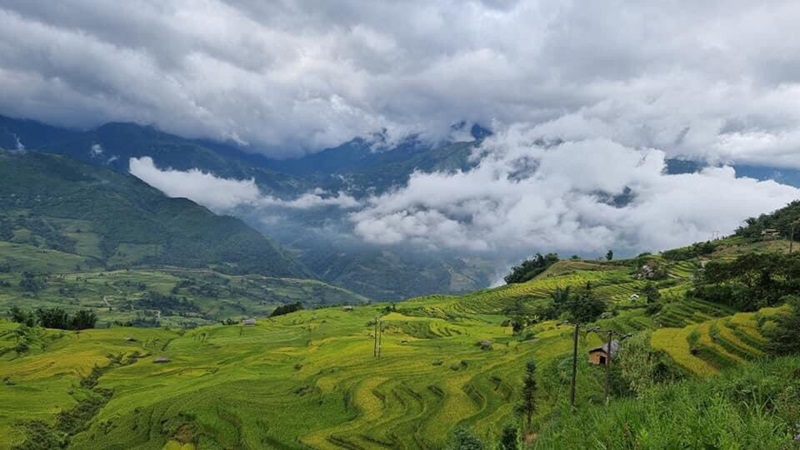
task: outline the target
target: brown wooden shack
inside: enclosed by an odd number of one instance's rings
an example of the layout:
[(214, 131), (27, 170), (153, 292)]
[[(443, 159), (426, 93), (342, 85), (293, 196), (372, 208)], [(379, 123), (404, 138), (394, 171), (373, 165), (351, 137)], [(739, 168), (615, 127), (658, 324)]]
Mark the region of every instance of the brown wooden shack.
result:
[[(609, 362), (609, 354), (608, 343), (601, 346), (593, 348), (588, 351), (589, 355), (589, 363), (597, 365), (607, 365)], [(616, 358), (620, 345), (618, 340), (613, 340), (610, 342), (611, 346), (610, 353), (611, 359)]]

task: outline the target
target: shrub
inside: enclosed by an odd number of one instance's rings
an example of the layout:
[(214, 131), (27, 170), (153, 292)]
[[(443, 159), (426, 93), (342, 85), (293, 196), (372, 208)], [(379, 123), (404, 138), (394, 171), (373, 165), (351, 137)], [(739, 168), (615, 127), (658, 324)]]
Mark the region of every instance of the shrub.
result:
[(296, 303), (287, 304), (279, 306), (270, 314), (270, 317), (275, 317), (291, 313), (296, 311), (303, 310), (304, 308), (301, 302), (294, 302)]
[(471, 432), (467, 428), (459, 427), (453, 431), (449, 449), (456, 450), (482, 450), (485, 448), (482, 442)]

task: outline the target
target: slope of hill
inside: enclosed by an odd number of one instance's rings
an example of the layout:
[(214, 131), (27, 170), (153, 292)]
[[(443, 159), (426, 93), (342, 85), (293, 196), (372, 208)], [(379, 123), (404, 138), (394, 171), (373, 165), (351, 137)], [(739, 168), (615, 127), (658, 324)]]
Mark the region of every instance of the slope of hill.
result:
[[(6, 312), (15, 307), (27, 311), (43, 308), (60, 308), (71, 314), (82, 309), (92, 310), (98, 317), (98, 327), (129, 325), (142, 326), (194, 326), (269, 314), (278, 306), (299, 302), (308, 307), (347, 304), (364, 304), (367, 299), (351, 292), (312, 279), (280, 278), (255, 274), (233, 275), (210, 270), (160, 266), (117, 270), (106, 270), (91, 267), (91, 261), (82, 256), (23, 244), (0, 242), (0, 311)], [(27, 274), (33, 274), (36, 288), (23, 285)]]
[[(555, 448), (574, 421), (566, 418), (573, 328), (556, 320), (538, 320), (516, 335), (508, 322), (519, 314), (535, 316), (557, 287), (586, 287), (607, 302), (610, 308), (595, 324), (622, 333), (652, 332), (648, 342), (654, 355), (662, 355), (671, 372), (690, 379), (704, 379), (737, 367), (757, 364), (765, 353), (765, 332), (783, 311), (771, 308), (748, 314), (688, 295), (706, 260), (730, 259), (730, 252), (787, 251), (787, 241), (749, 243), (734, 238), (720, 241), (700, 255), (695, 246), (660, 255), (644, 255), (626, 262), (561, 261), (529, 282), (457, 296), (429, 296), (401, 303), (303, 311), (258, 322), (254, 327), (213, 326), (178, 332), (167, 329), (117, 328), (70, 333), (21, 328), (10, 323), (0, 324), (0, 377), (6, 377), (4, 414), (0, 416), (0, 445), (9, 446), (29, 440), (69, 441), (72, 448), (93, 448), (98, 445), (155, 448), (166, 446), (264, 448), (443, 448), (454, 428), (464, 426), (488, 441), (498, 441), (505, 423), (515, 422), (514, 407), (520, 397), (524, 362), (535, 358), (539, 386), (535, 424), (542, 432), (541, 439), (532, 441), (533, 448)], [(637, 411), (648, 421), (629, 420), (632, 435), (618, 436), (597, 432), (610, 449), (624, 445), (648, 447), (648, 426), (657, 423), (655, 403), (674, 409), (700, 407), (681, 394), (687, 389), (717, 395), (702, 384), (666, 384), (636, 402), (629, 401), (615, 371), (612, 409), (614, 418)], [(771, 445), (791, 442), (792, 397), (781, 397), (771, 415), (757, 415), (762, 403), (747, 404), (738, 416), (725, 402), (718, 405), (735, 423), (715, 423), (714, 433), (741, 437), (742, 430), (763, 430), (762, 441)], [(577, 405), (587, 424), (607, 428), (601, 408), (605, 371), (589, 365), (585, 356), (578, 359)], [(606, 334), (580, 333), (579, 355), (602, 342)], [(730, 383), (761, 383), (757, 365), (746, 375), (734, 375)], [(726, 442), (718, 434), (678, 434), (696, 442)], [(374, 357), (375, 318), (381, 318), (381, 357)], [(33, 344), (27, 353), (17, 354), (14, 349), (21, 332)], [(789, 395), (784, 382), (765, 380), (763, 388)], [(677, 435), (652, 434), (652, 441), (676, 445)], [(647, 302), (648, 282), (657, 288), (659, 299)], [(726, 396), (740, 384), (726, 384)], [(64, 410), (54, 422), (52, 413)]]
[[(53, 153), (127, 174), (130, 158), (149, 156), (158, 167), (179, 170), (198, 169), (224, 178), (254, 179), (262, 193), (285, 199), (294, 199), (317, 189), (346, 193), (357, 198), (384, 191), (407, 180), (415, 170), (429, 171), (466, 169), (472, 165), (468, 158), (476, 143), (460, 143), (431, 146), (410, 138), (396, 146), (377, 151), (361, 138), (338, 147), (295, 160), (270, 160), (260, 155), (243, 152), (240, 148), (222, 143), (184, 139), (152, 127), (126, 123), (110, 123), (89, 131), (66, 130), (31, 121), (0, 117), (0, 147), (17, 148)], [(263, 211), (250, 211), (242, 208), (236, 212), (244, 220), (294, 253), (321, 279), (376, 299), (393, 300), (435, 292), (464, 292), (487, 286), (495, 270), (478, 260), (466, 263), (457, 255), (429, 252), (422, 258), (403, 249), (366, 245), (351, 238), (342, 240), (337, 236), (350, 234), (347, 212), (332, 207), (309, 210), (287, 208), (269, 212), (270, 222), (265, 224)], [(486, 131), (479, 128), (472, 131), (475, 137), (485, 137)], [(397, 281), (417, 278), (421, 282), (410, 284)], [(340, 270), (329, 270), (334, 263)]]
[(90, 265), (121, 268), (142, 265), (162, 264), (189, 267), (213, 267), (230, 273), (258, 273), (275, 276), (305, 277), (309, 272), (258, 232), (233, 217), (217, 216), (187, 199), (171, 199), (132, 176), (120, 174), (52, 155), (33, 152), (20, 153), (0, 151), (0, 208), (0, 239), (11, 242), (29, 244), (84, 256)]

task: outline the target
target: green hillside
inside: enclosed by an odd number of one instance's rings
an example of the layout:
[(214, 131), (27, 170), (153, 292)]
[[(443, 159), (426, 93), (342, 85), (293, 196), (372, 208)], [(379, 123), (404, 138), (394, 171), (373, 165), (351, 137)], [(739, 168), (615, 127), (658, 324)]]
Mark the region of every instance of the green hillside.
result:
[[(0, 411), (0, 447), (66, 443), (72, 448), (414, 448), (445, 448), (456, 428), (463, 427), (486, 442), (498, 443), (507, 423), (520, 423), (513, 410), (521, 397), (523, 366), (530, 359), (537, 361), (538, 407), (534, 420), (535, 433), (524, 435), (532, 448), (556, 448), (569, 437), (577, 446), (592, 448), (662, 448), (683, 447), (728, 448), (736, 439), (757, 444), (746, 448), (778, 448), (791, 445), (793, 420), (800, 420), (790, 385), (780, 377), (767, 381), (770, 332), (788, 310), (779, 306), (743, 313), (730, 306), (693, 297), (709, 261), (735, 261), (736, 256), (787, 250), (788, 241), (754, 242), (738, 237), (706, 245), (616, 262), (562, 261), (528, 282), (457, 296), (428, 296), (401, 303), (356, 306), (353, 310), (333, 307), (302, 311), (269, 319), (262, 316), (254, 326), (214, 325), (192, 329), (116, 327), (75, 332), (27, 328), (8, 322), (0, 324), (0, 371), (4, 404)], [(647, 360), (659, 362), (649, 382), (653, 387), (635, 400), (625, 371), (633, 357), (623, 354), (612, 378), (611, 417), (628, 424), (631, 431), (620, 434), (601, 431), (612, 425), (602, 412), (604, 370), (587, 364), (586, 350), (601, 344), (606, 334), (580, 332), (576, 416), (568, 408), (572, 327), (558, 319), (540, 320), (556, 288), (588, 287), (609, 306), (596, 325), (632, 335), (651, 352)], [(662, 433), (658, 405), (671, 415), (687, 410), (685, 418), (710, 427), (708, 421), (719, 420), (709, 432)], [(766, 388), (745, 405), (734, 394), (743, 383)], [(94, 275), (88, 283), (99, 286), (105, 277), (113, 287), (125, 282), (125, 272)], [(375, 318), (382, 320), (381, 358), (374, 357)], [(800, 368), (797, 358), (775, 363), (785, 374)], [(531, 320), (523, 330), (515, 334), (510, 322), (524, 316)], [(597, 441), (573, 432), (581, 420)], [(716, 402), (715, 416), (699, 419), (710, 401)], [(646, 299), (653, 285), (659, 294), (654, 302)], [(21, 341), (29, 347), (21, 353), (15, 350)], [(716, 385), (719, 372), (726, 384)]]
[[(218, 323), (223, 320), (238, 320), (245, 317), (269, 315), (277, 306), (298, 302), (310, 307), (323, 305), (362, 304), (368, 302), (366, 298), (345, 290), (316, 280), (272, 277), (255, 274), (236, 275), (217, 272), (206, 269), (192, 269), (176, 267), (140, 268), (118, 270), (84, 269), (75, 272), (75, 266), (86, 265), (85, 259), (79, 256), (20, 244), (0, 242), (0, 261), (7, 265), (0, 272), (0, 311), (6, 311), (15, 307), (30, 311), (38, 308), (61, 308), (69, 313), (88, 308), (97, 314), (99, 327), (127, 325), (146, 326), (190, 326)], [(27, 289), (21, 285), (26, 273), (31, 274), (40, 286), (36, 289)]]
[(188, 200), (169, 198), (134, 177), (91, 166), (57, 156), (39, 153), (0, 152), (0, 237), (0, 241), (29, 245), (79, 255), (91, 267), (127, 268), (145, 265), (170, 265), (201, 268), (212, 267), (220, 271), (237, 274), (252, 273), (275, 276), (308, 277), (308, 271), (263, 236), (235, 218), (216, 215)]

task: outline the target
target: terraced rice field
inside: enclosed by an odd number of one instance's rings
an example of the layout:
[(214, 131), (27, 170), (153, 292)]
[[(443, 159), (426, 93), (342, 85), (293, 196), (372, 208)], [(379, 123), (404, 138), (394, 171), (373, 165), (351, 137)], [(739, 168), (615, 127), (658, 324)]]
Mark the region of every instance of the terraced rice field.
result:
[[(330, 309), (307, 311), (260, 322), (255, 327), (223, 326), (204, 327), (185, 333), (161, 329), (116, 328), (75, 333), (49, 332), (57, 337), (43, 350), (19, 358), (8, 352), (0, 360), (0, 378), (8, 377), (10, 384), (2, 386), (4, 403), (0, 420), (0, 448), (19, 443), (23, 437), (14, 427), (18, 421), (37, 419), (51, 422), (56, 411), (73, 406), (80, 396), (79, 381), (95, 367), (109, 365), (109, 355), (121, 355), (123, 360), (138, 353), (136, 362), (111, 368), (100, 379), (99, 387), (114, 390), (113, 397), (84, 432), (73, 437), (73, 448), (96, 448), (99, 441), (107, 448), (154, 448), (182, 444), (181, 439), (207, 447), (295, 448), (301, 444), (314, 448), (440, 448), (454, 426), (464, 423), (485, 436), (497, 437), (504, 422), (511, 418), (525, 360), (535, 357), (542, 362), (568, 356), (570, 340), (559, 333), (535, 343), (521, 343), (511, 338), (509, 329), (500, 326), (501, 316), (492, 321), (465, 319), (452, 323), (435, 318), (422, 318), (393, 313), (385, 316), (381, 359), (373, 358), (372, 321), (380, 308), (363, 307), (351, 312)], [(4, 322), (2, 343), (7, 346), (13, 325)], [(476, 343), (481, 340), (492, 340), (492, 350), (482, 350)], [(168, 357), (171, 362), (155, 364), (155, 357)]]
[[(643, 304), (629, 299), (644, 286), (622, 266), (568, 262), (557, 266), (531, 282), (460, 296), (433, 296), (402, 302), (390, 313), (384, 305), (358, 306), (352, 312), (334, 308), (302, 311), (272, 319), (262, 319), (253, 327), (214, 325), (191, 330), (142, 328), (116, 328), (75, 332), (46, 331), (30, 353), (20, 357), (14, 352), (16, 325), (0, 321), (0, 387), (4, 404), (0, 410), (0, 448), (7, 448), (26, 439), (21, 423), (37, 419), (53, 425), (57, 412), (71, 408), (95, 394), (82, 385), (95, 366), (104, 368), (96, 388), (113, 390), (110, 400), (72, 437), (71, 448), (163, 448), (314, 448), (319, 449), (442, 448), (454, 427), (465, 425), (482, 437), (496, 442), (503, 425), (514, 418), (513, 407), (519, 396), (524, 363), (534, 358), (542, 371), (555, 374), (542, 389), (541, 414), (546, 414), (554, 401), (567, 396), (571, 330), (552, 321), (534, 326), (535, 339), (523, 342), (502, 325), (504, 309), (521, 299), (547, 298), (556, 287), (583, 286), (589, 281), (597, 293), (620, 307), (617, 315), (598, 322), (624, 332), (653, 329), (652, 346), (666, 351), (678, 364), (701, 376), (708, 376), (729, 365), (742, 363), (760, 356), (764, 341), (758, 331), (756, 314), (732, 314), (716, 305), (682, 299), (680, 284), (663, 292), (676, 295), (658, 316), (646, 316)], [(580, 404), (601, 397), (603, 373), (580, 359)], [(383, 334), (380, 358), (374, 357), (374, 322), (380, 317)], [(592, 333), (580, 338), (581, 356), (601, 339)], [(480, 341), (491, 341), (491, 349), (481, 349)], [(157, 357), (168, 357), (169, 362), (155, 363)], [(657, 329), (661, 323), (676, 326)]]
[(722, 369), (728, 368), (762, 356), (765, 340), (758, 330), (757, 315), (764, 313), (772, 313), (774, 310), (768, 309), (758, 313), (738, 313), (728, 317), (708, 320), (681, 328), (662, 328), (653, 332), (651, 344), (656, 349), (664, 350), (678, 364), (694, 374), (705, 377), (716, 374)]

